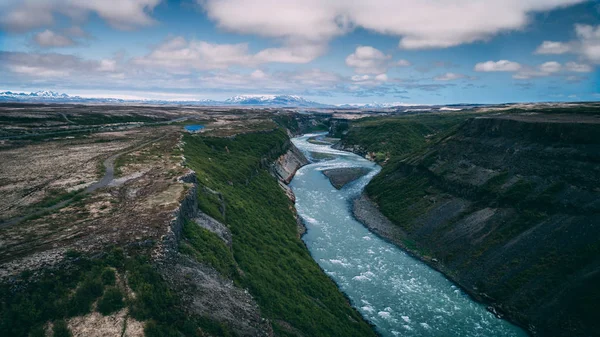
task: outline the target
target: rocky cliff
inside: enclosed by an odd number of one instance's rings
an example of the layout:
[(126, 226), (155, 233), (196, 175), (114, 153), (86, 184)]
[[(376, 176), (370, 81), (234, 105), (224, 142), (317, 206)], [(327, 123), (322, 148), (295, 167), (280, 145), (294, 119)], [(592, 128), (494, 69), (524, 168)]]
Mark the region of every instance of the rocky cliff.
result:
[(168, 225), (168, 230), (154, 250), (153, 257), (158, 270), (164, 280), (180, 299), (186, 313), (190, 315), (204, 317), (223, 324), (240, 336), (272, 336), (273, 332), (269, 322), (261, 316), (258, 306), (247, 290), (235, 286), (232, 280), (227, 279), (211, 266), (200, 263), (191, 257), (181, 253), (180, 248), (183, 238), (183, 230), (185, 223), (189, 221), (218, 235), (230, 249), (231, 245), (231, 234), (227, 226), (198, 210), (198, 189), (199, 185), (195, 172), (191, 171), (179, 178), (180, 182), (185, 183), (187, 187), (186, 192), (180, 202), (180, 207), (174, 211), (173, 216)]
[[(451, 134), (387, 165), (366, 189), (368, 195), (398, 228), (392, 229), (389, 223), (376, 230), (444, 272), (475, 297), (492, 305), (497, 312), (526, 327), (536, 336), (591, 336), (600, 331), (598, 303), (600, 298), (600, 215), (600, 119), (596, 115), (530, 114), (492, 115), (469, 119)], [(370, 226), (375, 227), (383, 221), (373, 220)]]

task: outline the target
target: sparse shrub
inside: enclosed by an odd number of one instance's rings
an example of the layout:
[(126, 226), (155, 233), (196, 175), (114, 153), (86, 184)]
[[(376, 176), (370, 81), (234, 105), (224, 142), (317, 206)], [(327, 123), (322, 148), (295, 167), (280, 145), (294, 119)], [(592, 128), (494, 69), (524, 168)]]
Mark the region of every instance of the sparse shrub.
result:
[(97, 307), (97, 311), (104, 315), (108, 315), (121, 309), (124, 307), (123, 294), (119, 288), (115, 287), (110, 287), (105, 290), (104, 294), (98, 302)]
[(107, 257), (106, 260), (107, 264), (116, 268), (118, 268), (123, 267), (125, 259), (125, 255), (123, 249), (121, 248), (114, 248), (109, 252)]
[(68, 258), (72, 258), (71, 259), (80, 257), (81, 255), (81, 253), (75, 250), (71, 249), (70, 249), (65, 252), (65, 256)]
[(83, 315), (89, 313), (91, 308), (91, 304), (99, 297), (103, 294), (103, 287), (102, 283), (98, 280), (93, 278), (87, 278), (77, 289), (75, 293), (71, 299), (69, 308), (68, 313), (69, 316), (74, 316)]
[(31, 330), (28, 337), (44, 337), (46, 336), (44, 327), (42, 326), (38, 326)]
[(114, 270), (110, 268), (105, 268), (102, 272), (101, 277), (102, 283), (105, 285), (114, 285), (116, 281), (116, 275)]
[(65, 321), (64, 320), (61, 320), (54, 322), (53, 329), (53, 337), (71, 337), (72, 335)]
[(151, 321), (147, 322), (144, 328), (144, 335), (147, 337), (179, 337), (182, 335), (178, 331), (171, 327), (166, 325), (160, 324), (153, 320), (149, 320)]

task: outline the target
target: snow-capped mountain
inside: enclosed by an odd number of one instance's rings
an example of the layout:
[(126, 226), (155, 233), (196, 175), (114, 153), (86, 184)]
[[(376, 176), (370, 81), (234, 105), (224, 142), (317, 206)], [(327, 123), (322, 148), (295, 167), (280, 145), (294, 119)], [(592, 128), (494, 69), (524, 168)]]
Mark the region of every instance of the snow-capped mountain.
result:
[(377, 109), (388, 108), (401, 107), (412, 106), (415, 104), (409, 104), (401, 102), (380, 103), (376, 102), (371, 102), (373, 103), (349, 103), (338, 105), (337, 106), (337, 107), (342, 108), (352, 108), (373, 109)]
[(68, 95), (64, 93), (58, 93), (53, 91), (49, 91), (43, 90), (45, 91), (39, 91), (32, 93), (30, 93), (30, 96), (40, 97), (57, 98), (69, 98), (69, 95)]
[(7, 97), (24, 98), (28, 97), (29, 98), (50, 98), (61, 99), (61, 98), (65, 99), (71, 97), (68, 95), (63, 93), (59, 93), (52, 91), (42, 90), (44, 91), (40, 91), (28, 93), (22, 93), (8, 91), (4, 92), (0, 92), (0, 97)]
[(160, 104), (183, 104), (207, 106), (249, 106), (272, 107), (309, 107), (313, 108), (332, 107), (328, 105), (307, 100), (300, 96), (292, 95), (238, 95), (222, 101), (218, 101), (207, 99), (190, 100), (180, 101), (154, 100), (128, 100), (109, 98), (88, 98), (77, 96), (70, 96), (66, 94), (46, 90), (28, 93), (7, 91), (0, 93), (0, 101), (9, 102), (44, 102), (59, 103), (64, 102), (117, 103), (122, 102), (137, 103)]
[(294, 95), (238, 95), (225, 100), (223, 103), (229, 105), (259, 106), (268, 106), (291, 107), (325, 107), (328, 105), (312, 101), (307, 100), (300, 96)]

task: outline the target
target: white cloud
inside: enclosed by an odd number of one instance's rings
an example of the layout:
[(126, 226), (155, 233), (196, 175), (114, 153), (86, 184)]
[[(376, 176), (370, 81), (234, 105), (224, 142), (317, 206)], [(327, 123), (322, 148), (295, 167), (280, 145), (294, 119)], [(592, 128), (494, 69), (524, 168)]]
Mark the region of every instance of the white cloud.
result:
[(571, 51), (571, 47), (572, 48), (569, 44), (560, 42), (549, 41), (545, 41), (536, 49), (535, 53), (538, 54), (563, 54)]
[(523, 28), (528, 24), (530, 14), (554, 9), (583, 2), (584, 0), (468, 0), (447, 1), (427, 0), (382, 0), (360, 1), (334, 0), (290, 0), (284, 1), (262, 0), (196, 0), (205, 9), (209, 17), (225, 30), (246, 34), (257, 34), (263, 36), (283, 39), (287, 41), (295, 41), (296, 45), (308, 42), (325, 43), (337, 36), (345, 34), (357, 27), (383, 34), (399, 37), (399, 47), (408, 49), (441, 48), (485, 40), (499, 33)]
[(116, 71), (117, 63), (115, 60), (106, 59), (102, 59), (97, 69), (98, 71), (105, 72), (112, 72)]
[(460, 74), (448, 72), (449, 73), (447, 73), (434, 77), (434, 80), (439, 81), (450, 81), (465, 78), (467, 78), (467, 76), (463, 74)]
[(600, 65), (600, 25), (596, 26), (577, 24), (575, 28), (576, 33), (581, 45), (579, 53), (590, 61)]
[(74, 72), (83, 71), (92, 71), (98, 67), (98, 63), (93, 61), (85, 61), (73, 55), (68, 55), (51, 53), (45, 54), (35, 54), (16, 52), (0, 52), (0, 66), (4, 67), (9, 71), (20, 75), (27, 79), (42, 77), (42, 78), (51, 77), (64, 77)]
[(546, 62), (540, 65), (539, 68), (541, 72), (546, 73), (554, 73), (558, 72), (562, 69), (562, 65), (560, 63), (553, 61), (549, 61), (551, 62)]
[(388, 78), (387, 74), (378, 74), (380, 75), (376, 75), (375, 78), (376, 81), (380, 81), (384, 82), (388, 80)]
[(535, 68), (529, 67), (522, 67), (518, 72), (513, 75), (513, 79), (528, 79), (551, 76), (563, 76), (568, 82), (573, 82), (575, 78), (579, 79), (580, 78), (572, 75), (568, 75), (564, 72), (577, 72), (581, 73), (594, 71), (592, 67), (586, 64), (582, 64), (574, 62), (569, 62), (563, 65), (555, 61), (550, 61), (542, 64)]
[(258, 80), (263, 79), (267, 77), (267, 74), (261, 70), (256, 69), (258, 70), (253, 71), (250, 75), (251, 78), (258, 79)]
[(396, 62), (396, 66), (400, 67), (404, 67), (412, 65), (411, 64), (411, 62), (407, 60), (403, 59), (400, 60)]
[(262, 50), (255, 54), (251, 54), (247, 43), (229, 44), (219, 44), (196, 40), (187, 40), (182, 37), (174, 37), (157, 46), (147, 55), (133, 59), (134, 64), (161, 67), (177, 71), (201, 70), (224, 69), (233, 66), (253, 67), (261, 64), (274, 62), (285, 63), (307, 63), (322, 52), (319, 46), (315, 45), (310, 48), (299, 48), (295, 46), (286, 46), (278, 48), (270, 48)]
[(328, 85), (338, 83), (341, 81), (341, 78), (336, 74), (329, 72), (323, 71), (319, 69), (309, 69), (311, 70), (294, 73), (290, 75), (286, 75), (288, 79), (303, 85), (316, 86)]
[(0, 26), (9, 31), (16, 32), (25, 32), (31, 30), (50, 26), (54, 23), (57, 16), (63, 16), (77, 22), (85, 21), (92, 12), (117, 29), (132, 29), (138, 27), (152, 25), (155, 21), (150, 17), (150, 13), (162, 0), (43, 0), (4, 0), (0, 6)]
[(261, 51), (254, 56), (256, 62), (261, 63), (275, 62), (284, 63), (307, 63), (324, 53), (326, 49), (325, 45), (317, 44), (310, 44), (300, 45), (288, 44), (284, 46), (276, 48), (268, 48)]
[(545, 41), (536, 49), (536, 53), (541, 54), (556, 54), (571, 53), (579, 55), (584, 59), (596, 64), (600, 64), (600, 25), (596, 26), (581, 24), (575, 24), (575, 31), (578, 40), (576, 40), (565, 42)]
[(387, 55), (377, 49), (370, 46), (360, 46), (356, 48), (355, 52), (346, 57), (345, 61), (346, 65), (353, 68), (356, 73), (361, 74), (378, 74), (385, 73), (390, 65), (391, 55)]
[(248, 52), (248, 46), (246, 43), (234, 44), (214, 44), (203, 41), (198, 41), (194, 40), (188, 41), (182, 37), (174, 37), (157, 46), (150, 54), (142, 57), (134, 58), (133, 62), (140, 65), (161, 67), (182, 70), (194, 69), (199, 70), (224, 69), (231, 65), (246, 65), (250, 66), (254, 64), (252, 57)]
[(42, 32), (38, 33), (34, 36), (34, 41), (41, 47), (47, 48), (56, 47), (66, 47), (74, 45), (75, 41), (69, 37), (56, 33), (53, 31), (47, 29)]
[(353, 81), (357, 82), (369, 80), (371, 77), (368, 75), (354, 75), (351, 77), (352, 81)]
[(478, 63), (475, 65), (474, 70), (480, 72), (513, 72), (517, 71), (522, 68), (519, 63), (506, 60), (500, 60), (498, 61), (490, 61)]
[(587, 64), (585, 64), (574, 62), (570, 62), (566, 63), (566, 68), (568, 71), (585, 73), (593, 71), (593, 67)]

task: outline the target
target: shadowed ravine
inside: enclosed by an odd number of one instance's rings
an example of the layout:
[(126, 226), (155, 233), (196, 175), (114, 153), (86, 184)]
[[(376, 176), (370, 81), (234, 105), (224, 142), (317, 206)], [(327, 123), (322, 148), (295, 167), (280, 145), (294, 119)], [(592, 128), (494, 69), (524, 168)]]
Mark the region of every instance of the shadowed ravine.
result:
[[(338, 285), (364, 317), (375, 325), (378, 332), (383, 336), (528, 336), (525, 332), (506, 321), (498, 319), (481, 304), (474, 301), (438, 272), (373, 234), (352, 216), (350, 205), (352, 199), (358, 197), (364, 187), (379, 171), (381, 167), (354, 154), (332, 149), (326, 145), (311, 144), (306, 140), (314, 134), (293, 139), (294, 144), (312, 160), (312, 153), (324, 153), (331, 159), (314, 162), (300, 169), (296, 174), (290, 185), (296, 197), (296, 207), (308, 230), (303, 238), (313, 257), (325, 271)], [(335, 189), (321, 171), (341, 167), (368, 167), (371, 172), (339, 190)]]

